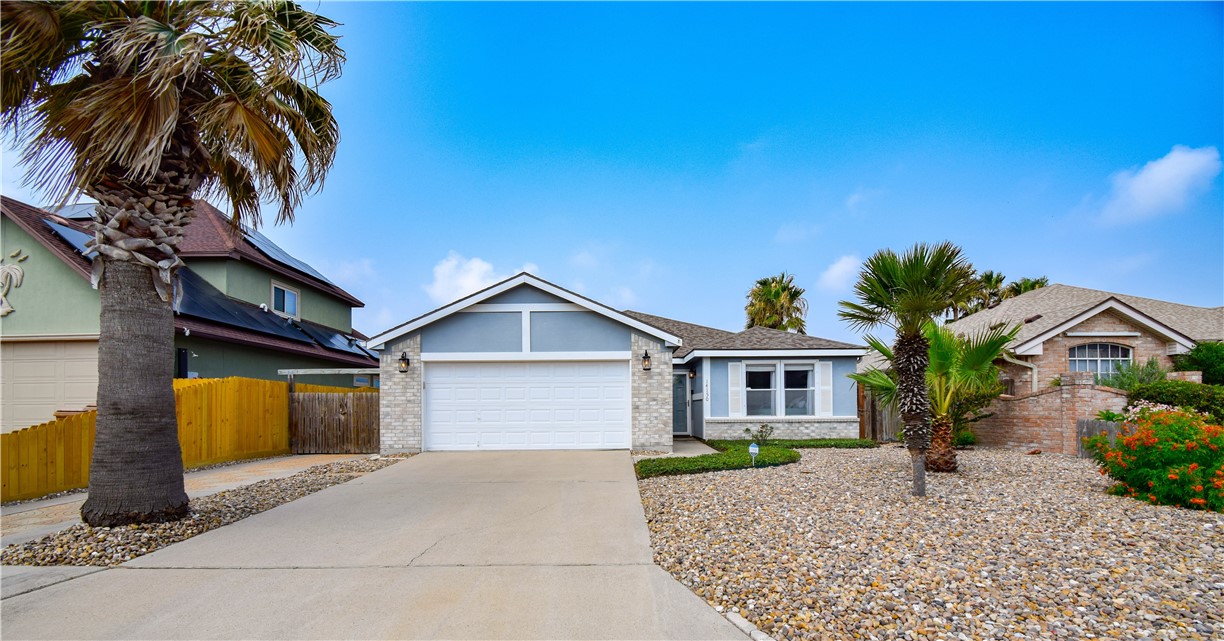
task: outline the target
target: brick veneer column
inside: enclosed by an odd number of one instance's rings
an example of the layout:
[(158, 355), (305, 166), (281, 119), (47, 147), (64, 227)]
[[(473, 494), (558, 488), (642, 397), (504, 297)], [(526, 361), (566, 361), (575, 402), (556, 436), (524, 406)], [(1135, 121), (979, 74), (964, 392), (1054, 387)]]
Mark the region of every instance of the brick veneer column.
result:
[[(380, 360), (380, 451), (384, 453), (405, 452), (420, 452), (422, 447), (422, 366), (420, 358), (420, 334), (414, 334), (390, 344), (382, 352)], [(406, 352), (410, 360), (410, 367), (406, 373), (398, 372), (398, 362), (402, 352)]]
[[(631, 422), (632, 428), (631, 445), (633, 449), (644, 449), (672, 451), (672, 351), (657, 340), (634, 332), (631, 339), (632, 356), (630, 361), (631, 381)], [(644, 351), (649, 351), (652, 362), (652, 370), (644, 371), (641, 366), (641, 358)]]

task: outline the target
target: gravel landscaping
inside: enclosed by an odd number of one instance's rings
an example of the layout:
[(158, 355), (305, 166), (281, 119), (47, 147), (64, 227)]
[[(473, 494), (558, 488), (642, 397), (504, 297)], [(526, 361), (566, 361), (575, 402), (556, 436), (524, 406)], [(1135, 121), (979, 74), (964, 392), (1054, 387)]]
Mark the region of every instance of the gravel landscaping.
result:
[(234, 489), (191, 500), (191, 515), (177, 522), (108, 528), (96, 528), (79, 524), (31, 542), (7, 546), (0, 551), (0, 565), (49, 565), (114, 566), (172, 544), (234, 522), (332, 486), (345, 482), (403, 460), (408, 454), (350, 460), (314, 466), (285, 478), (260, 481)]
[(804, 449), (801, 462), (781, 467), (644, 479), (639, 482), (657, 563), (719, 610), (737, 612), (778, 639), (1008, 639), (1023, 638), (1224, 639), (1224, 515), (1152, 505), (1103, 493), (1109, 484), (1090, 460), (992, 450), (960, 452), (961, 473), (928, 475), (928, 498), (909, 497), (909, 456), (903, 448), (888, 446), (870, 450)]

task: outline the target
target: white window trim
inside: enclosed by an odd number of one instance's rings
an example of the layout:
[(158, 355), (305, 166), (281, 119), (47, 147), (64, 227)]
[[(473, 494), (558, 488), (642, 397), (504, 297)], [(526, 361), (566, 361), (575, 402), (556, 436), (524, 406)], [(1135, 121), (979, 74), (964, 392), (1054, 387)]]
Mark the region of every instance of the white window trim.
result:
[[(1135, 350), (1132, 346), (1123, 344), (1104, 341), (1085, 343), (1067, 348), (1067, 367), (1069, 372), (1084, 371), (1092, 371), (1098, 376), (1103, 375), (1100, 368), (1101, 362), (1125, 362), (1130, 365), (1134, 365), (1134, 354)], [(1080, 348), (1084, 348), (1090, 346), (1098, 346), (1098, 352), (1101, 345), (1120, 348), (1126, 350), (1127, 354), (1126, 358), (1098, 357), (1072, 357), (1071, 352)], [(1076, 370), (1072, 369), (1072, 362), (1095, 362), (1097, 366), (1097, 370)]]
[[(300, 320), (302, 312), (302, 300), (301, 293), (299, 289), (278, 281), (272, 279), (271, 284), (271, 300), (270, 309), (275, 313), (283, 317)], [(293, 293), (296, 300), (297, 314), (291, 314), (275, 309), (275, 290), (278, 288)]]
[[(733, 418), (753, 420), (791, 420), (824, 418), (832, 415), (832, 399), (830, 395), (830, 407), (823, 407), (823, 388), (827, 386), (822, 375), (822, 364), (826, 361), (816, 360), (786, 360), (768, 361), (746, 360), (740, 362), (739, 373), (739, 414)], [(747, 397), (746, 376), (749, 366), (773, 366), (775, 371), (774, 406), (775, 415), (747, 415)], [(813, 399), (812, 415), (785, 415), (785, 370), (786, 366), (808, 366), (812, 367)]]
[(487, 362), (518, 361), (616, 361), (623, 360), (627, 362), (633, 358), (630, 351), (613, 351), (599, 352), (592, 352), (426, 352), (421, 354), (419, 358), (422, 362), (452, 362), (483, 361)]

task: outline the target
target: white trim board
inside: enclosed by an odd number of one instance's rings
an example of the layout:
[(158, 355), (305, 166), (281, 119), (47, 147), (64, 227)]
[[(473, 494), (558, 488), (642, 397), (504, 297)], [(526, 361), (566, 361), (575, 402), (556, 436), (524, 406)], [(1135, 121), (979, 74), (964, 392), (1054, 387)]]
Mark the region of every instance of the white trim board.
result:
[[(667, 346), (681, 346), (683, 341), (679, 337), (644, 323), (595, 301), (586, 298), (524, 272), (496, 284), (479, 292), (472, 294), (370, 338), (367, 349), (378, 350), (385, 348), (388, 342), (408, 334), (459, 311), (463, 311), (492, 297), (521, 285), (529, 285), (560, 298), (567, 300), (584, 310), (594, 312), (653, 337), (663, 340)], [(540, 308), (546, 304), (528, 305), (532, 310), (495, 310), (500, 311), (548, 311)]]
[(1016, 355), (1030, 356), (1042, 354), (1045, 341), (1107, 310), (1112, 310), (1138, 325), (1142, 326), (1188, 350), (1194, 347), (1195, 343), (1192, 339), (1148, 316), (1138, 310), (1115, 298), (1112, 297), (1035, 336), (1017, 345), (1013, 351)]
[(426, 352), (420, 354), (419, 359), (423, 362), (480, 362), (547, 361), (631, 361), (632, 355), (630, 351), (596, 351), (594, 352)]
[(712, 357), (723, 358), (805, 358), (816, 359), (828, 357), (851, 356), (861, 357), (867, 353), (867, 349), (784, 349), (762, 350), (711, 350), (703, 349), (691, 351), (675, 363), (684, 365), (694, 358)]

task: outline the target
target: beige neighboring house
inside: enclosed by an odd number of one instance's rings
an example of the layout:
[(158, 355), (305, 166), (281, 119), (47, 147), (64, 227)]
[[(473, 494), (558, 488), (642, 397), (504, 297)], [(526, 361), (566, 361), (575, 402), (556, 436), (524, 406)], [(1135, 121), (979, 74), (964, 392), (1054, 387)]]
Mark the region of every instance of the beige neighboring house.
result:
[(1009, 348), (1013, 355), (1000, 364), (1007, 393), (989, 409), (996, 415), (977, 424), (976, 429), (981, 444), (1021, 448), (1038, 448), (1048, 452), (1076, 453), (1075, 420), (1092, 417), (1102, 409), (1120, 410), (1125, 403), (1125, 394), (1094, 384), (1093, 375), (1114, 373), (1121, 363), (1141, 365), (1154, 357), (1163, 368), (1171, 369), (1173, 355), (1187, 352), (1198, 343), (1224, 341), (1224, 307), (1206, 308), (1059, 284), (1053, 284), (1007, 300), (949, 324), (956, 332), (967, 336), (997, 326), (1020, 324), (1022, 329)]

